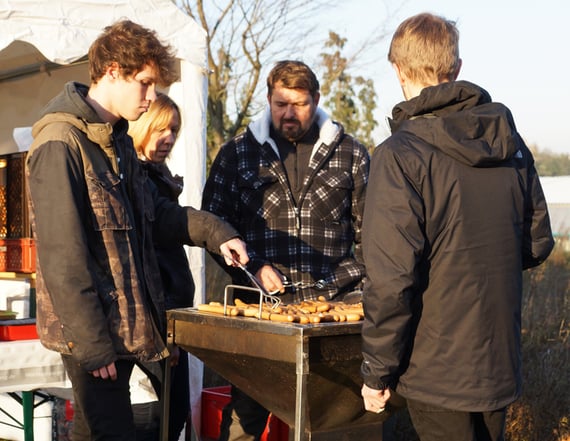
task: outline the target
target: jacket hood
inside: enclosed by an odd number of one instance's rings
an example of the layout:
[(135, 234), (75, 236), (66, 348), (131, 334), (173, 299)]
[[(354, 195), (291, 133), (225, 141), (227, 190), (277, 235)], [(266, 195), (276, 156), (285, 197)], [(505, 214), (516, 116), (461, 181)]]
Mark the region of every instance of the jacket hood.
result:
[(88, 86), (75, 82), (67, 82), (62, 92), (52, 99), (41, 111), (41, 116), (44, 116), (50, 113), (67, 113), (78, 116), (90, 122), (102, 122), (101, 120), (93, 108), (85, 101), (88, 91)]
[[(74, 82), (69, 82), (65, 86), (62, 92), (52, 99), (41, 111), (41, 118), (32, 126), (32, 134), (34, 138), (48, 125), (55, 122), (65, 122), (71, 124), (86, 134), (89, 140), (104, 147), (110, 146), (113, 133), (113, 126), (109, 123), (103, 122), (92, 107), (85, 100), (88, 91), (88, 87), (82, 84)], [(122, 120), (115, 125), (115, 132), (128, 129), (128, 123)]]
[(465, 81), (458, 81), (424, 88), (419, 96), (399, 104), (394, 108), (390, 122), (392, 132), (409, 131), (445, 154), (465, 164), (476, 167), (490, 166), (520, 155), (518, 138), (513, 118), (508, 108), (502, 104), (493, 102), (488, 92), (476, 85)]
[[(329, 145), (333, 143), (344, 131), (341, 125), (333, 121), (322, 108), (317, 108), (316, 117), (315, 121), (319, 127), (319, 138), (315, 144), (315, 148), (322, 144)], [(270, 137), (271, 115), (269, 107), (266, 108), (262, 115), (258, 120), (252, 122), (247, 126), (251, 134), (260, 145), (266, 143), (270, 144), (275, 153), (279, 156), (278, 148), (274, 140)]]

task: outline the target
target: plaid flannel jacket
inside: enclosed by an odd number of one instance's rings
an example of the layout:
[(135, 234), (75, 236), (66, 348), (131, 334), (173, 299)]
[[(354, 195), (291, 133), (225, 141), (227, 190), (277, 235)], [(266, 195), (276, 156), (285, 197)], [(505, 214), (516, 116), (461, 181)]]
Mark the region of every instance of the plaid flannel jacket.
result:
[[(298, 203), (294, 201), (276, 145), (269, 135), (271, 119), (268, 109), (261, 119), (250, 124), (245, 132), (223, 145), (212, 167), (204, 190), (202, 208), (218, 215), (234, 226), (246, 241), (250, 257), (249, 270), (254, 273), (264, 264), (270, 264), (283, 273), (291, 283), (289, 290), (295, 301), (314, 299), (322, 295), (329, 298), (359, 287), (365, 274), (361, 253), (361, 226), (365, 194), (369, 168), (369, 155), (365, 147), (345, 132), (341, 125), (333, 121), (319, 108), (316, 121), (320, 129), (319, 139), (315, 145)], [(244, 284), (243, 275), (229, 267), (234, 283)]]

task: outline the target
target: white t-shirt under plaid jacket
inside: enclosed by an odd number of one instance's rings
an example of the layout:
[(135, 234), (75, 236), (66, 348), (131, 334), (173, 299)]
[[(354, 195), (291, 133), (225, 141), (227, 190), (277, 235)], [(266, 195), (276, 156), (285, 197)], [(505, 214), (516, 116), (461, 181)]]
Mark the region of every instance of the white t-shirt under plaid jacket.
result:
[[(298, 204), (295, 204), (276, 144), (269, 136), (271, 119), (268, 109), (260, 119), (250, 124), (245, 132), (223, 145), (211, 168), (204, 191), (202, 207), (226, 220), (236, 228), (247, 243), (250, 260), (248, 267), (253, 274), (264, 264), (271, 264), (285, 275), (293, 286), (288, 288), (288, 293), (293, 293), (294, 301), (314, 299), (321, 295), (331, 298), (338, 293), (345, 293), (358, 287), (365, 275), (361, 254), (361, 224), (369, 166), (369, 155), (365, 147), (345, 132), (341, 125), (332, 121), (322, 110), (318, 108), (316, 121), (320, 129), (320, 136), (314, 147)], [(235, 283), (245, 284), (242, 273), (230, 267), (230, 272)]]

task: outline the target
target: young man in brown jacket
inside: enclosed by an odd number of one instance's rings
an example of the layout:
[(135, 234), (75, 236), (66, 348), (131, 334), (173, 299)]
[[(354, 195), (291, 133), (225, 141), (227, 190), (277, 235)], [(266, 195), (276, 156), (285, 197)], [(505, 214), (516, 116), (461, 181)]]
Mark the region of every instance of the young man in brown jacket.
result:
[(63, 92), (51, 101), (33, 128), (34, 141), (27, 159), (29, 192), (38, 257), (37, 278), (37, 327), (41, 341), (47, 348), (60, 352), (73, 386), (75, 413), (72, 438), (76, 441), (99, 440), (135, 440), (135, 431), (129, 393), (129, 377), (135, 363), (158, 361), (168, 356), (165, 344), (165, 309), (159, 270), (154, 250), (154, 243), (178, 243), (206, 247), (211, 251), (233, 257), (245, 264), (248, 260), (245, 246), (236, 230), (212, 214), (181, 206), (159, 195), (142, 170), (128, 133), (128, 120), (137, 120), (156, 97), (155, 84), (169, 85), (175, 80), (174, 57), (169, 48), (161, 43), (154, 32), (126, 19), (106, 28), (89, 49), (91, 86), (68, 82)]

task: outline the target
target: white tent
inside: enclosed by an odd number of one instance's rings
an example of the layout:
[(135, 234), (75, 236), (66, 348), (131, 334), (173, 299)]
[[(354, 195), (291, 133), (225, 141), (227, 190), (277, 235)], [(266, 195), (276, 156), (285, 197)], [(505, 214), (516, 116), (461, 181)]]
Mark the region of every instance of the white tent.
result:
[[(0, 130), (0, 155), (19, 151), (13, 136), (14, 128), (31, 126), (38, 118), (40, 109), (61, 90), (66, 82), (71, 80), (89, 83), (86, 59), (88, 48), (104, 27), (118, 20), (127, 18), (156, 31), (161, 40), (171, 45), (175, 50), (179, 61), (180, 79), (166, 91), (182, 108), (182, 128), (169, 164), (174, 173), (184, 176), (186, 186), (180, 200), (181, 204), (199, 207), (205, 175), (205, 150), (207, 79), (207, 58), (206, 33), (195, 21), (181, 11), (169, 0), (0, 0), (0, 99), (1, 107)], [(204, 252), (200, 249), (188, 249), (190, 263), (196, 284), (195, 304), (204, 301)], [(199, 393), (192, 397), (193, 407), (199, 404)], [(198, 378), (193, 378), (198, 390), (201, 386), (201, 373)], [(199, 412), (196, 412), (195, 427), (199, 430)]]

